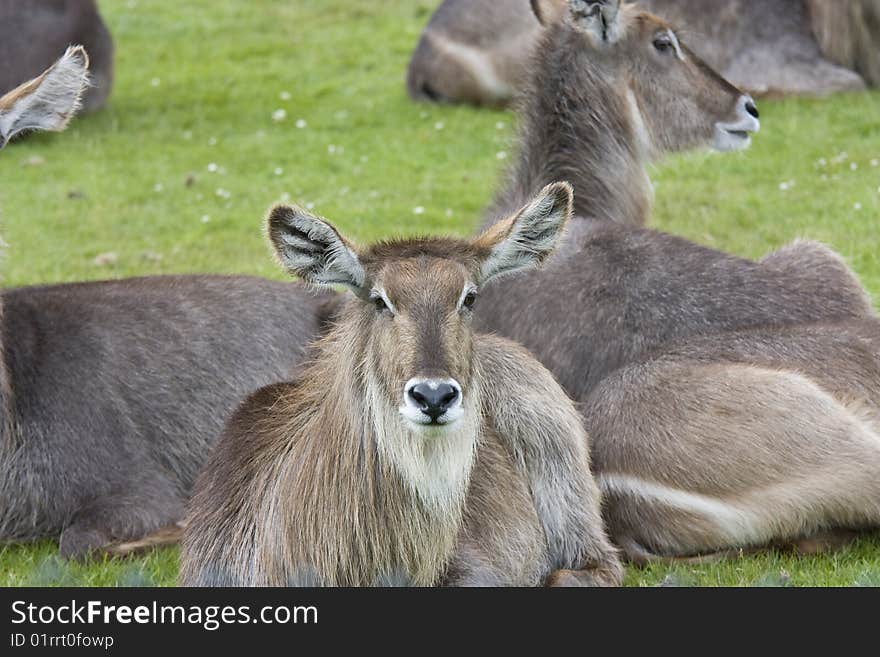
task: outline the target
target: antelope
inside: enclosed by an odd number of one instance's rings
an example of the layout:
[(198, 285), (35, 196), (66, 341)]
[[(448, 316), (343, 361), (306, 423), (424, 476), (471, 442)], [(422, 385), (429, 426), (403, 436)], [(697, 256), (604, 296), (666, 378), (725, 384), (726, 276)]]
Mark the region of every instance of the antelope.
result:
[(622, 569), (602, 527), (598, 494), (589, 471), (588, 441), (579, 414), (549, 373), (522, 348), (501, 338), (474, 335), (471, 325), (479, 290), (487, 281), (540, 264), (547, 258), (571, 211), (571, 187), (560, 183), (547, 186), (528, 205), (471, 241), (437, 238), (394, 240), (358, 249), (326, 221), (296, 207), (278, 206), (268, 215), (267, 230), (282, 266), (314, 285), (345, 285), (350, 291), (333, 329), (316, 344), (311, 363), (297, 379), (264, 388), (245, 401), (230, 420), (196, 486), (189, 509), (181, 557), (180, 584), (201, 586), (372, 585), (393, 582), (420, 585), (519, 585), (618, 584)]
[[(424, 30), (409, 64), (407, 74), (407, 90), (414, 100), (440, 102), (464, 102), (477, 105), (502, 106), (508, 104), (525, 81), (528, 50), (522, 44), (534, 42), (539, 32), (539, 25), (528, 8), (526, 0), (446, 0), (439, 7)], [(486, 29), (502, 28), (499, 34)]]
[(104, 106), (111, 90), (113, 75), (113, 41), (94, 0), (0, 0), (0, 95), (39, 75), (50, 66), (70, 44), (82, 44), (90, 58), (91, 83), (83, 93), (82, 108), (83, 112), (93, 112)]
[(17, 134), (30, 130), (62, 131), (81, 107), (81, 97), (89, 82), (89, 61), (85, 50), (79, 45), (67, 49), (62, 57), (38, 77), (19, 86), (0, 98), (0, 150)]
[(316, 294), (297, 284), (228, 276), (157, 276), (122, 280), (4, 289), (0, 298), (0, 544), (58, 537), (61, 556), (82, 558), (98, 550), (120, 553), (178, 540), (185, 503), (194, 481), (226, 419), (243, 397), (265, 385), (285, 378), (304, 360), (306, 344), (318, 334), (335, 298)]
[[(864, 89), (866, 83), (880, 86), (880, 0), (638, 0), (638, 5), (684, 28), (696, 53), (738, 86), (756, 95), (819, 95)], [(468, 103), (492, 106), (505, 106), (511, 104), (528, 79), (528, 65), (532, 49), (541, 36), (540, 26), (525, 0), (444, 0), (426, 26), (408, 65), (407, 88), (415, 100)], [(533, 5), (547, 5), (546, 0), (534, 0)], [(567, 0), (555, 0), (558, 7)]]
[(595, 470), (605, 497), (605, 517), (615, 541), (634, 563), (692, 557), (723, 556), (769, 546), (794, 547), (803, 553), (839, 546), (856, 531), (880, 527), (880, 334), (875, 318), (790, 327), (761, 327), (700, 336), (672, 344), (611, 374), (583, 401), (587, 426), (593, 439)]
[[(649, 216), (654, 192), (645, 165), (665, 154), (710, 146), (719, 151), (743, 150), (751, 144), (751, 135), (760, 129), (759, 111), (753, 99), (717, 74), (683, 45), (669, 25), (628, 5), (620, 6), (619, 20), (611, 25), (628, 31), (605, 38), (601, 19), (581, 14), (603, 4), (574, 1), (570, 10), (552, 0), (534, 5), (546, 26), (532, 63), (533, 71), (520, 106), (519, 156), (514, 162), (511, 175), (488, 212), (489, 221), (510, 212), (550, 180), (569, 180), (575, 186), (575, 215), (632, 225), (645, 225)], [(617, 12), (618, 2), (606, 7)]]
[[(650, 155), (705, 144), (723, 148), (748, 146), (747, 117), (759, 122), (747, 99), (697, 58), (666, 23), (629, 5), (608, 2), (574, 3), (562, 13), (541, 12), (545, 24), (521, 110), (520, 153), (489, 215), (489, 223), (546, 179), (570, 175), (576, 192), (575, 213), (560, 251), (540, 270), (482, 291), (477, 326), (520, 342), (546, 366), (583, 410), (593, 453), (593, 471), (606, 497), (603, 508), (612, 538), (633, 561), (698, 555), (807, 537), (824, 528), (876, 525), (878, 496), (875, 483), (880, 465), (877, 427), (880, 374), (878, 324), (866, 293), (840, 256), (818, 243), (798, 241), (754, 263), (642, 227), (651, 201), (644, 171)], [(731, 131), (728, 127), (737, 115), (744, 121)]]
[[(245, 395), (290, 373), (304, 358), (306, 346), (332, 312), (333, 297), (314, 295), (299, 286), (243, 277), (177, 276), (7, 289), (0, 294), (0, 544), (58, 537), (62, 557), (81, 558), (99, 550), (122, 554), (179, 540), (183, 508), (194, 479), (227, 416)], [(72, 47), (43, 74), (0, 98), (0, 147), (20, 131), (32, 129), (62, 130), (76, 111), (88, 79), (89, 60), (83, 47)]]

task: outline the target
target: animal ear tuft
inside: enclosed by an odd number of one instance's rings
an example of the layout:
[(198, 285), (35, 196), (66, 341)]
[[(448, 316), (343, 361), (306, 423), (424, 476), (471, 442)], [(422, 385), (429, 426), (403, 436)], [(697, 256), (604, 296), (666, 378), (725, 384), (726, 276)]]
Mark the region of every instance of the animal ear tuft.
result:
[(559, 182), (547, 186), (526, 206), (513, 216), (494, 224), (474, 241), (475, 246), (486, 251), (487, 255), (481, 264), (478, 284), (483, 284), (492, 278), (540, 265), (551, 255), (573, 211), (573, 191), (571, 185), (565, 182)]
[(270, 210), (267, 220), (267, 233), (280, 263), (291, 273), (312, 284), (326, 286), (341, 284), (360, 294), (366, 282), (366, 274), (353, 248), (330, 223), (297, 206), (279, 205)]
[(572, 23), (580, 30), (587, 33), (598, 43), (613, 43), (618, 40), (623, 32), (623, 21), (620, 10), (621, 0), (569, 0), (569, 12)]
[(531, 8), (538, 21), (542, 26), (546, 27), (562, 19), (566, 11), (567, 0), (530, 0)]
[(70, 46), (61, 58), (38, 77), (22, 84), (0, 98), (0, 148), (17, 133), (32, 130), (62, 131), (81, 106), (81, 96), (89, 85), (88, 56), (82, 46)]

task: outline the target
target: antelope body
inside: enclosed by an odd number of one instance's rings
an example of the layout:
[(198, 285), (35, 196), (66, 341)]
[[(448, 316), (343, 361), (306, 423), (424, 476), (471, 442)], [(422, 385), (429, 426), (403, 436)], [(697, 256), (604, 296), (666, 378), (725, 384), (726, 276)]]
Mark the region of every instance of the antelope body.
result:
[[(528, 0), (447, 0), (440, 5), (422, 34), (408, 67), (407, 88), (411, 97), (416, 100), (439, 102), (464, 102), (478, 105), (503, 106), (512, 99), (525, 81), (528, 46), (537, 38), (540, 27), (528, 6)], [(500, 34), (492, 30), (499, 27), (503, 28)]]
[(589, 471), (587, 441), (578, 412), (551, 377), (524, 349), (499, 338), (474, 336), (470, 324), (478, 288), (488, 280), (545, 260), (570, 212), (571, 189), (559, 183), (544, 190), (530, 205), (471, 242), (442, 239), (421, 239), (381, 243), (359, 251), (327, 223), (299, 209), (281, 206), (271, 212), (268, 231), (283, 265), (315, 284), (343, 284), (353, 291), (334, 329), (317, 344), (312, 363), (297, 380), (264, 388), (246, 401), (232, 418), (197, 485), (190, 507), (181, 560), (182, 585), (372, 585), (388, 583), (518, 585), (588, 583), (617, 584), (621, 569), (602, 529), (598, 495)]
[(9, 289), (0, 292), (0, 432), (0, 543), (59, 537), (62, 556), (78, 556), (119, 542), (150, 545), (157, 530), (173, 541), (188, 493), (226, 419), (243, 397), (262, 386), (284, 378), (304, 357), (305, 345), (318, 333), (324, 297), (315, 295), (300, 286), (245, 277), (169, 276)]
[[(0, 543), (59, 537), (62, 557), (81, 557), (102, 548), (118, 554), (178, 540), (184, 505), (194, 480), (227, 417), (243, 397), (266, 384), (285, 378), (303, 360), (306, 344), (316, 336), (325, 316), (331, 314), (332, 297), (312, 294), (300, 286), (243, 277), (178, 276), (8, 289), (0, 295)], [(62, 130), (76, 111), (89, 80), (89, 60), (82, 46), (75, 46), (37, 78), (0, 97), (0, 146), (25, 129)]]
[(613, 1), (581, 4), (547, 20), (522, 110), (521, 154), (489, 220), (547, 178), (571, 176), (577, 199), (574, 217), (560, 253), (541, 270), (483, 291), (478, 327), (519, 341), (547, 366), (584, 411), (594, 453), (594, 473), (607, 496), (603, 509), (613, 538), (633, 560), (689, 555), (797, 539), (824, 528), (857, 527), (880, 523), (876, 480), (880, 451), (877, 434), (880, 332), (866, 293), (840, 257), (820, 244), (799, 241), (754, 263), (642, 227), (651, 203), (643, 170), (650, 156), (703, 144), (746, 146), (747, 135), (718, 133), (733, 121), (719, 110), (746, 106), (735, 90), (696, 58), (664, 22)]
[[(865, 84), (880, 85), (880, 0), (638, 0), (638, 5), (681, 27), (696, 53), (737, 86), (759, 95), (823, 94), (864, 89)], [(526, 0), (445, 0), (427, 24), (409, 64), (407, 84), (410, 95), (417, 100), (471, 103), (481, 105), (505, 105), (511, 102), (527, 80), (530, 55), (542, 32)], [(567, 0), (550, 0), (561, 8)], [(546, 0), (534, 0), (537, 5), (548, 4)]]
[(669, 346), (608, 376), (585, 400), (587, 424), (593, 438), (595, 470), (606, 499), (605, 516), (614, 539), (634, 562), (778, 545), (821, 543), (825, 538), (880, 526), (880, 332), (874, 318), (782, 328), (768, 327), (695, 337)]
[(0, 0), (0, 95), (38, 76), (55, 62), (68, 46), (78, 43), (84, 47), (90, 59), (91, 83), (83, 95), (82, 108), (84, 112), (92, 112), (104, 106), (111, 90), (113, 75), (113, 44), (111, 36), (100, 15), (95, 0)]

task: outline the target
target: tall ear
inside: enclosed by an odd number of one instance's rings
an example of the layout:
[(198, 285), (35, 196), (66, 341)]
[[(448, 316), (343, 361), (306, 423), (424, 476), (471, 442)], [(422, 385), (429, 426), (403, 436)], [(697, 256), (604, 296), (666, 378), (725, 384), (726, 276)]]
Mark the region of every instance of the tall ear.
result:
[(564, 17), (567, 6), (567, 0), (530, 0), (531, 7), (534, 14), (541, 25), (545, 27), (559, 21)]
[(280, 263), (291, 273), (312, 284), (326, 286), (339, 284), (344, 285), (361, 295), (366, 282), (366, 274), (353, 248), (331, 224), (296, 206), (278, 205), (271, 210), (267, 219), (267, 233)]
[(89, 83), (88, 69), (89, 61), (83, 46), (72, 46), (67, 49), (63, 56), (40, 76), (19, 86), (0, 98), (0, 148), (17, 133), (28, 130), (61, 131), (79, 109), (81, 97)]
[(482, 284), (495, 277), (540, 265), (551, 255), (573, 211), (573, 190), (568, 182), (560, 182), (546, 186), (534, 200), (512, 217), (495, 224), (474, 240), (474, 245), (488, 253), (481, 264), (478, 284)]
[(577, 28), (591, 36), (596, 43), (614, 43), (620, 38), (624, 31), (620, 8), (621, 0), (568, 0), (571, 21)]

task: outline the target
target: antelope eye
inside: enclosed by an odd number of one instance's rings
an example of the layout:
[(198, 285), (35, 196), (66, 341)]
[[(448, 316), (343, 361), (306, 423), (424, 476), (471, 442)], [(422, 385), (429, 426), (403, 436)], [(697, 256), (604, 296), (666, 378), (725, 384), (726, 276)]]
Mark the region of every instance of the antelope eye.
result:
[(378, 294), (372, 294), (370, 299), (374, 306), (377, 312), (390, 312), (390, 309), (382, 296)]
[(672, 51), (674, 47), (671, 38), (667, 34), (662, 34), (655, 37), (653, 44), (655, 48), (658, 52), (664, 53), (668, 53)]
[(472, 309), (477, 297), (476, 291), (469, 291), (462, 301), (462, 307), (470, 310)]

